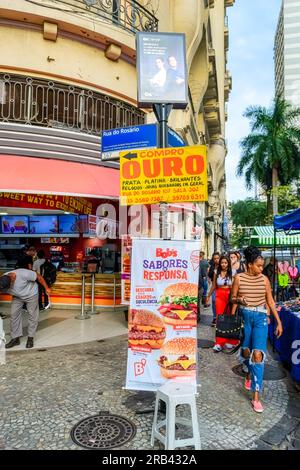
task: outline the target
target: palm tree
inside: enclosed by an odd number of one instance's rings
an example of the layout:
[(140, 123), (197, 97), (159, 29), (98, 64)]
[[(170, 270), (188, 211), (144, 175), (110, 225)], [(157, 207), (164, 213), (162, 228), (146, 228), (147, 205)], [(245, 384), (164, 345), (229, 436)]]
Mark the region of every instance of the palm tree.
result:
[[(247, 188), (251, 189), (254, 180), (260, 183), (266, 191), (268, 200), (268, 215), (271, 211), (271, 189), (277, 187), (279, 181), (281, 185), (286, 185), (298, 179), (300, 174), (300, 124), (300, 108), (294, 108), (287, 102), (279, 98), (275, 98), (273, 105), (269, 109), (259, 106), (252, 106), (247, 109), (244, 116), (250, 119), (251, 133), (240, 142), (242, 150), (242, 155), (237, 168), (237, 175), (241, 177), (244, 173)], [(278, 214), (278, 200), (277, 195), (273, 192), (273, 215)]]

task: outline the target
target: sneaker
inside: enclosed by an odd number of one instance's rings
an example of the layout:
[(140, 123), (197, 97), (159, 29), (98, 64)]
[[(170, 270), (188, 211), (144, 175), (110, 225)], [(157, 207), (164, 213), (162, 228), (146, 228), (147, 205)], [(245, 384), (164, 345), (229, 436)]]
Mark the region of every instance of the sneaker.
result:
[(32, 348), (34, 345), (33, 337), (28, 337), (26, 345), (26, 348)]
[(46, 310), (50, 308), (51, 306), (49, 302), (44, 308), (44, 310)]
[(225, 343), (225, 345), (224, 345), (226, 349), (233, 349), (234, 347), (235, 346), (229, 343)]
[(262, 413), (263, 411), (264, 410), (262, 405), (260, 401), (256, 401), (252, 400), (251, 403), (252, 406), (254, 411), (258, 413)]
[(249, 391), (251, 390), (251, 379), (249, 379), (245, 378), (244, 384), (244, 388)]
[(212, 324), (211, 322), (211, 327), (216, 327), (216, 319), (213, 319)]
[(222, 351), (222, 347), (218, 344), (215, 344), (213, 348), (212, 348), (215, 353), (221, 352)]

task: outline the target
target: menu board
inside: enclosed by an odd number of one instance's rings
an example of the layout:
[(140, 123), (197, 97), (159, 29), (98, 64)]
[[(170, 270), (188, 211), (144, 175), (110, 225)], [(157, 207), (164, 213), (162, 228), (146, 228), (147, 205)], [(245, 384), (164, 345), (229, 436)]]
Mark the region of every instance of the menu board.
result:
[(88, 221), (87, 216), (83, 215), (79, 215), (71, 214), (69, 215), (59, 215), (58, 220), (59, 218), (59, 233), (84, 233), (88, 232)]
[(1, 232), (4, 234), (25, 234), (29, 232), (28, 216), (18, 216), (9, 215), (5, 216), (1, 216)]
[(197, 355), (197, 318), (199, 263), (199, 241), (171, 240), (132, 239), (130, 308), (128, 318), (128, 354), (126, 388), (130, 389), (154, 391), (169, 380), (193, 384), (196, 389)]
[(30, 234), (41, 234), (54, 233), (58, 233), (58, 219), (56, 215), (50, 216), (44, 215), (40, 215), (42, 216), (30, 216), (29, 220), (30, 224)]

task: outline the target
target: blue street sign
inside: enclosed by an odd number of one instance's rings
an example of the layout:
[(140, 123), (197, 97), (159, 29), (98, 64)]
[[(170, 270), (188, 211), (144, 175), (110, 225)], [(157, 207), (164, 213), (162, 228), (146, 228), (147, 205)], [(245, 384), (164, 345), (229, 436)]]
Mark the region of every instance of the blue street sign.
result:
[[(158, 136), (158, 132), (157, 123), (133, 126), (108, 130), (102, 132), (101, 147), (103, 161), (114, 160), (119, 159), (119, 152), (122, 151), (134, 149), (153, 148), (157, 148)], [(187, 145), (184, 141), (175, 131), (168, 127), (168, 147), (181, 147)]]
[(119, 152), (132, 149), (155, 148), (157, 144), (157, 124), (149, 124), (147, 125), (140, 125), (122, 128), (107, 130), (102, 132), (102, 160), (110, 160), (119, 158)]

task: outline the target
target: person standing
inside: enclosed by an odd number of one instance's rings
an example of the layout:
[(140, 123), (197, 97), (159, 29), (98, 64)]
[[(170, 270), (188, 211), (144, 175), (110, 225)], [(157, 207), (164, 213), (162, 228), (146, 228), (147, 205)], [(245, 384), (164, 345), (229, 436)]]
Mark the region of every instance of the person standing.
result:
[[(42, 284), (38, 282), (39, 309), (40, 310), (45, 310), (50, 307), (49, 299), (46, 290)], [(39, 250), (37, 253), (37, 258), (33, 263), (33, 271), (35, 271), (42, 276), (41, 269), (45, 262), (46, 261), (45, 254), (44, 250)]]
[(11, 348), (20, 344), (20, 338), (22, 335), (22, 319), (23, 305), (25, 302), (28, 313), (28, 337), (26, 345), (26, 348), (32, 348), (34, 345), (34, 337), (37, 329), (39, 313), (38, 296), (38, 286), (36, 281), (42, 284), (48, 294), (50, 293), (50, 289), (41, 275), (32, 270), (32, 259), (29, 255), (28, 257), (23, 257), (19, 262), (19, 268), (13, 271), (6, 273), (0, 277), (0, 290), (6, 291), (12, 295), (11, 314), (11, 320), (10, 324), (11, 330), (11, 340), (6, 344), (5, 348)]
[(202, 304), (204, 305), (204, 309), (209, 308), (209, 304), (207, 303), (208, 283), (208, 275), (209, 265), (208, 261), (204, 258), (205, 253), (202, 251), (200, 251), (200, 286), (202, 289)]
[[(208, 274), (208, 278), (210, 279), (211, 283), (212, 285), (214, 280), (214, 276), (217, 272), (217, 271), (219, 264), (220, 259), (220, 255), (218, 252), (214, 252), (212, 256), (212, 260), (211, 260), (209, 269)], [(216, 326), (216, 314), (216, 290), (214, 290), (211, 295), (212, 301), (213, 320), (212, 321), (211, 326), (214, 327)]]
[(251, 404), (254, 411), (259, 413), (263, 412), (263, 407), (260, 400), (260, 396), (263, 386), (264, 363), (266, 356), (268, 329), (267, 312), (270, 310), (273, 314), (277, 322), (277, 327), (275, 333), (278, 339), (282, 335), (283, 329), (274, 301), (269, 280), (262, 273), (264, 264), (264, 260), (260, 251), (255, 247), (249, 247), (244, 250), (244, 254), (246, 259), (246, 272), (238, 274), (235, 278), (233, 286), (231, 299), (234, 306), (231, 313), (235, 313), (238, 304), (244, 321), (244, 339), (241, 348), (241, 359), (248, 371), (244, 385), (247, 390), (251, 390), (253, 393)]
[(244, 265), (243, 264), (240, 258), (240, 254), (236, 251), (232, 251), (229, 253), (231, 264), (232, 269), (235, 270), (236, 274), (238, 274), (245, 271)]
[[(208, 295), (208, 300), (215, 290), (216, 292), (216, 315), (222, 315), (226, 310), (230, 308), (230, 303), (231, 289), (233, 282), (233, 278), (235, 274), (235, 271), (232, 271), (229, 257), (222, 255), (220, 259), (216, 274), (215, 274), (212, 286)], [(225, 338), (216, 336), (215, 340), (215, 344), (213, 348), (214, 352), (220, 352), (223, 348), (230, 349), (237, 345), (239, 341), (234, 339)]]

